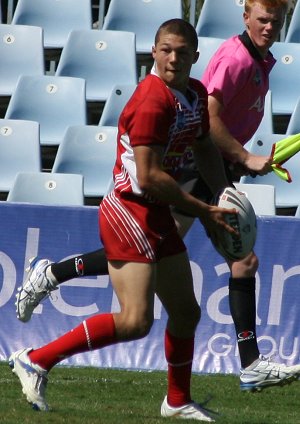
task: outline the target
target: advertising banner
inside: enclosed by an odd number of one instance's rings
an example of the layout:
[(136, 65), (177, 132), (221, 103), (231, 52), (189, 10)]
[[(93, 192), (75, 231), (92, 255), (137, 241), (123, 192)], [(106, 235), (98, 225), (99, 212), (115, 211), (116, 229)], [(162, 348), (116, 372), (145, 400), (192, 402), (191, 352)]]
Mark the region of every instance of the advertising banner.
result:
[[(22, 323), (17, 320), (14, 306), (16, 289), (23, 281), (29, 258), (37, 256), (55, 261), (59, 261), (81, 253), (85, 253), (101, 247), (98, 230), (98, 207), (70, 207), (38, 206), (0, 202), (1, 220), (0, 275), (0, 360), (6, 361), (12, 352), (22, 347), (38, 347), (49, 342), (80, 324), (87, 317), (94, 314), (119, 311), (119, 306), (108, 276), (101, 276), (78, 278), (66, 282), (38, 307), (28, 323)], [(260, 261), (257, 277), (257, 329), (260, 351), (265, 356), (273, 356), (276, 361), (285, 362), (289, 365), (300, 362), (299, 332), (300, 314), (300, 218), (278, 217), (258, 217), (258, 235), (255, 249)], [(185, 239), (188, 250), (193, 274), (196, 297), (202, 309), (202, 317), (196, 335), (193, 371), (197, 373), (239, 373), (240, 364), (234, 327), (228, 305), (228, 286), (229, 270), (225, 261), (214, 249), (199, 222), (195, 222)], [(121, 344), (74, 356), (63, 361), (65, 365), (108, 367), (147, 370), (166, 370), (163, 343), (167, 316), (157, 297), (155, 303), (155, 321), (149, 335), (141, 340)]]

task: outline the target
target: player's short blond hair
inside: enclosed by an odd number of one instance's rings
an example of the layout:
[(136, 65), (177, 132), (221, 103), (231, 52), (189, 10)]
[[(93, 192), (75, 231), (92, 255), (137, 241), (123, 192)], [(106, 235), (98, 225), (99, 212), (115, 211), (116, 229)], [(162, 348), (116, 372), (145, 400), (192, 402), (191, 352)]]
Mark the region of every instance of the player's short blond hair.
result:
[(251, 9), (255, 3), (257, 3), (267, 8), (281, 8), (287, 13), (289, 6), (289, 0), (245, 0), (245, 12), (250, 12)]

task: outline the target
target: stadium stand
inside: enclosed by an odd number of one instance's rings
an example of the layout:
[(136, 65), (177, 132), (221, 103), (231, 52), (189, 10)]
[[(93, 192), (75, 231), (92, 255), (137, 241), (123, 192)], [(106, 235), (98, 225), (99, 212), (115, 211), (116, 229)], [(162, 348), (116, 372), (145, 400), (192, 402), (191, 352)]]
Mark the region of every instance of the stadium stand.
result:
[(243, 19), (244, 4), (244, 0), (221, 0), (205, 0), (202, 7), (196, 26), (196, 30), (199, 37), (213, 37), (226, 39), (233, 35), (242, 33), (244, 31), (245, 27)]
[(41, 166), (40, 135), (40, 130), (38, 122), (23, 120), (0, 119), (0, 190), (2, 193), (1, 197), (6, 198), (7, 194), (11, 188), (16, 174), (20, 171), (32, 171), (37, 172), (41, 171)]
[(277, 61), (270, 74), (270, 89), (272, 92), (272, 105), (274, 114), (290, 115), (292, 112), (300, 95), (300, 43), (276, 42), (272, 46), (271, 51)]
[(100, 118), (99, 125), (102, 126), (117, 126), (119, 117), (122, 110), (127, 102), (131, 96), (136, 87), (136, 84), (116, 84), (113, 88), (105, 104)]
[[(264, 176), (257, 176), (253, 178), (250, 176), (243, 176), (240, 181), (242, 184), (262, 184), (273, 185), (275, 188), (275, 202), (277, 214), (285, 214), (284, 209), (292, 209), (297, 207), (300, 203), (300, 189), (299, 191), (300, 179), (299, 154), (297, 154), (287, 161), (285, 166), (291, 174), (292, 179), (292, 183), (288, 183), (279, 178), (276, 174), (272, 172)], [(286, 135), (280, 134), (273, 134), (269, 133), (267, 134), (257, 134), (253, 139), (250, 146), (248, 148), (253, 154), (262, 155), (270, 155), (273, 144), (286, 137)]]
[(116, 83), (125, 84), (137, 84), (137, 68), (135, 46), (135, 34), (130, 32), (101, 30), (89, 30), (85, 31), (72, 31), (62, 52), (56, 71), (56, 76), (80, 77), (86, 79), (86, 98), (88, 102), (105, 102), (109, 96), (113, 87)]
[(172, 18), (183, 18), (181, 0), (154, 0), (150, 1), (130, 0), (111, 0), (104, 21), (102, 28), (104, 30), (113, 30), (134, 32), (136, 35), (136, 48), (137, 54), (147, 54), (151, 53), (153, 43), (155, 34), (160, 24), (165, 21)]
[(86, 113), (85, 80), (81, 78), (63, 77), (45, 75), (43, 76), (23, 76), (19, 78), (17, 85), (8, 105), (5, 116), (6, 119), (14, 119), (33, 120), (39, 122), (40, 126), (40, 144), (46, 146), (55, 146), (59, 145), (68, 126), (73, 125), (86, 124), (87, 118)]
[(202, 36), (198, 38), (198, 48), (200, 55), (198, 61), (192, 65), (191, 72), (190, 76), (196, 79), (201, 79), (202, 75), (212, 56), (216, 51), (219, 47), (225, 40), (221, 38), (209, 37)]
[(291, 134), (296, 134), (300, 133), (300, 94), (299, 92), (299, 97), (292, 113), (288, 124), (286, 134), (293, 135)]
[(32, 25), (42, 27), (44, 31), (44, 45), (45, 49), (62, 48), (65, 44), (71, 30), (92, 29), (91, 4), (91, 0), (67, 0), (61, 1), (43, 0), (42, 2), (34, 0), (18, 0), (12, 19), (12, 24)]
[(235, 187), (240, 191), (245, 193), (252, 205), (257, 216), (258, 215), (274, 216), (276, 215), (275, 196), (275, 188), (273, 185), (259, 184), (252, 184), (234, 183)]
[(83, 179), (82, 175), (66, 174), (60, 174), (41, 172), (19, 172), (16, 177), (7, 198), (7, 202), (22, 202), (47, 205), (82, 206), (84, 205), (83, 185)]
[(18, 25), (0, 24), (0, 55), (1, 59), (0, 74), (0, 98), (4, 97), (11, 96), (15, 88), (18, 79), (20, 75), (45, 75), (45, 69), (43, 43), (43, 28), (24, 25)]
[(288, 28), (285, 39), (285, 42), (293, 42), (300, 43), (300, 1), (297, 1), (294, 8)]
[(52, 172), (80, 174), (84, 176), (84, 196), (87, 198), (98, 198), (102, 197), (106, 191), (112, 175), (112, 171), (116, 156), (117, 127), (110, 127), (90, 125), (82, 125), (80, 126), (70, 126), (67, 130), (63, 139), (58, 149), (53, 166)]

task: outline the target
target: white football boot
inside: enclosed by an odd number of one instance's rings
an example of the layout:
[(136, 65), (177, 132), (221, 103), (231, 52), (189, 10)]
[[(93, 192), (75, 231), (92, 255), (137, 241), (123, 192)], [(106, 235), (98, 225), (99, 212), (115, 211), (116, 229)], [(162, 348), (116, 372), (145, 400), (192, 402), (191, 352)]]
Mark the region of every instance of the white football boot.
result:
[(22, 390), (28, 402), (32, 405), (33, 409), (43, 411), (48, 411), (49, 408), (45, 399), (45, 392), (47, 384), (47, 371), (43, 369), (39, 366), (37, 364), (33, 364), (30, 360), (27, 354), (33, 349), (28, 348), (26, 349), (21, 349), (15, 352), (10, 356), (9, 360), (9, 364), (12, 369), (13, 373), (18, 376), (19, 379), (22, 386)]
[(46, 275), (46, 269), (52, 262), (47, 259), (32, 258), (29, 262), (29, 266), (26, 270), (28, 274), (21, 287), (19, 287), (16, 296), (16, 309), (17, 317), (20, 321), (25, 322), (29, 321), (34, 310), (45, 297), (49, 296), (50, 292), (57, 289)]
[(193, 402), (192, 402), (180, 407), (172, 407), (168, 404), (167, 400), (167, 396), (166, 396), (161, 406), (161, 417), (171, 417), (175, 418), (196, 420), (206, 422), (215, 422), (215, 420), (210, 417), (204, 409), (200, 407), (201, 406)]
[(265, 358), (261, 354), (259, 358), (256, 362), (252, 368), (248, 367), (240, 370), (240, 387), (242, 391), (260, 391), (270, 386), (290, 384), (294, 381), (299, 379), (300, 375), (300, 365), (288, 366), (284, 364), (279, 364), (275, 362), (272, 362), (270, 358)]

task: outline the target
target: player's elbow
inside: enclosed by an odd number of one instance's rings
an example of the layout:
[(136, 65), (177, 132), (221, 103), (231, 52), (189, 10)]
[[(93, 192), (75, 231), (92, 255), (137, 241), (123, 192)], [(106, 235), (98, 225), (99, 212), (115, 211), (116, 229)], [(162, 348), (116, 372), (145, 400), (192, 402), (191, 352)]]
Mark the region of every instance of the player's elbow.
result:
[(141, 173), (137, 175), (139, 185), (141, 190), (145, 192), (150, 192), (152, 191), (155, 184), (154, 179), (152, 178), (150, 173)]

